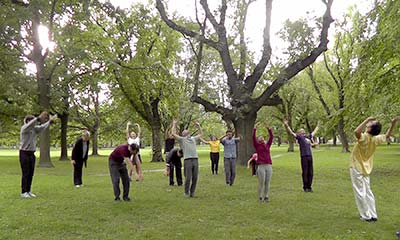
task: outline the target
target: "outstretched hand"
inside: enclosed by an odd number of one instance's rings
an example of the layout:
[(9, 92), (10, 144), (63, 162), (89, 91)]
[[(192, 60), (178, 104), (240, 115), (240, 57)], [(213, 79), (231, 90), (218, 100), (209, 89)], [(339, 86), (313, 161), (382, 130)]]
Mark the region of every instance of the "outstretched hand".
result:
[(283, 124), (286, 125), (288, 125), (288, 119), (286, 118), (283, 119)]
[(399, 121), (400, 119), (400, 117), (398, 116), (395, 117), (391, 120), (392, 124), (393, 124)]
[(50, 115), (50, 119), (51, 123), (55, 121), (58, 117), (56, 113), (55, 115), (51, 116)]

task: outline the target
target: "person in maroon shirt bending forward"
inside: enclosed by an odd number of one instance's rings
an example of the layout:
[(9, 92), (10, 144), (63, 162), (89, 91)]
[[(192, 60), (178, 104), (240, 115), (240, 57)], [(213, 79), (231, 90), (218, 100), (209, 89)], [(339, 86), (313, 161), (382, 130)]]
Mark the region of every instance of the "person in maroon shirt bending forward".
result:
[(136, 167), (139, 174), (139, 180), (143, 180), (143, 175), (141, 169), (141, 164), (138, 158), (137, 153), (140, 147), (136, 144), (123, 144), (125, 145), (120, 145), (116, 148), (112, 152), (109, 157), (109, 169), (113, 187), (115, 198), (114, 200), (118, 202), (121, 201), (120, 196), (120, 192), (119, 183), (121, 178), (123, 189), (123, 201), (130, 201), (129, 195), (130, 185), (129, 177), (126, 165), (127, 162), (133, 170), (133, 164), (131, 159), (136, 162)]
[(259, 180), (258, 191), (259, 202), (269, 202), (269, 198), (268, 191), (269, 193), (270, 182), (272, 175), (272, 160), (270, 154), (270, 148), (272, 144), (273, 138), (273, 134), (271, 129), (268, 124), (264, 124), (268, 131), (269, 135), (268, 143), (265, 141), (263, 136), (256, 137), (257, 128), (261, 123), (257, 122), (253, 130), (253, 144), (255, 149), (257, 153), (257, 175)]

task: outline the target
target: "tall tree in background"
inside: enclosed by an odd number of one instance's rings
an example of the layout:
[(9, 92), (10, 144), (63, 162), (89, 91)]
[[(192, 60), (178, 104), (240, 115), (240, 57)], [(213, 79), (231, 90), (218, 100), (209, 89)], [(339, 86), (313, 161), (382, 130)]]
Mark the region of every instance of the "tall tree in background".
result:
[[(186, 36), (197, 40), (205, 44), (219, 53), (221, 60), (227, 79), (227, 85), (229, 89), (228, 97), (229, 106), (216, 104), (206, 97), (204, 93), (199, 90), (193, 92), (191, 100), (204, 106), (205, 110), (219, 113), (225, 121), (233, 123), (237, 133), (243, 136), (244, 140), (239, 145), (239, 160), (243, 166), (248, 158), (254, 151), (251, 140), (251, 135), (254, 124), (257, 117), (257, 112), (264, 106), (278, 105), (281, 101), (277, 95), (278, 90), (293, 77), (315, 61), (318, 56), (327, 50), (328, 38), (328, 30), (331, 23), (333, 21), (330, 13), (333, 0), (326, 0), (322, 1), (326, 6), (326, 10), (321, 25), (322, 25), (319, 44), (303, 56), (288, 64), (280, 72), (272, 82), (259, 96), (253, 96), (257, 84), (263, 76), (271, 57), (272, 52), (270, 40), (270, 32), (272, 5), (272, 0), (265, 0), (266, 18), (265, 22), (263, 49), (261, 59), (256, 63), (248, 62), (247, 51), (244, 29), (248, 7), (254, 1), (234, 1), (237, 5), (237, 14), (235, 19), (240, 19), (238, 23), (234, 26), (237, 31), (229, 32), (226, 24), (228, 4), (226, 0), (222, 0), (217, 11), (212, 11), (209, 7), (207, 0), (200, 0), (200, 4), (202, 8), (205, 18), (212, 28), (207, 28), (206, 21), (198, 21), (197, 32), (188, 27), (176, 22), (168, 17), (164, 4), (161, 0), (156, 0), (156, 6), (164, 22), (170, 27)], [(240, 54), (240, 59), (236, 65), (232, 58), (232, 51), (237, 50)], [(238, 33), (239, 43), (237, 47), (233, 46), (232, 35)], [(199, 82), (200, 76), (196, 76), (195, 82)]]
[(352, 111), (360, 113), (356, 115), (361, 119), (354, 119), (359, 121), (369, 115), (377, 116), (381, 116), (381, 120), (389, 121), (391, 116), (400, 114), (400, 98), (398, 93), (400, 92), (400, 43), (399, 39), (400, 33), (400, 17), (400, 1), (389, 0), (374, 1), (375, 5), (372, 10), (363, 17), (357, 20), (360, 23), (353, 27), (362, 33), (357, 40), (359, 41), (357, 68), (354, 74), (355, 77), (351, 79), (350, 86), (358, 86), (350, 89), (352, 96), (350, 104)]
[(124, 95), (133, 109), (150, 127), (152, 131), (152, 161), (157, 162), (162, 161), (162, 147), (163, 139), (160, 109), (160, 103), (167, 98), (172, 98), (178, 101), (181, 94), (176, 86), (179, 85), (177, 78), (169, 73), (168, 69), (172, 69), (174, 63), (180, 46), (179, 39), (179, 34), (169, 28), (155, 15), (146, 7), (142, 5), (133, 5), (130, 11), (119, 9), (108, 3), (102, 4), (97, 2), (95, 6), (100, 10), (92, 17), (96, 23), (108, 37), (109, 42), (104, 42), (106, 46), (111, 45), (111, 49), (110, 54), (106, 55), (108, 63), (108, 69), (113, 72), (115, 82), (112, 86), (112, 90), (113, 94)]
[[(30, 1), (27, 3), (24, 1), (10, 1), (10, 3), (3, 4), (2, 11), (7, 11), (6, 15), (15, 22), (7, 26), (8, 30), (14, 33), (14, 37), (8, 40), (11, 45), (10, 51), (19, 50), (20, 58), (25, 60), (26, 63), (33, 63), (35, 67), (35, 76), (37, 87), (37, 100), (38, 107), (34, 109), (37, 111), (50, 111), (50, 97), (51, 81), (56, 67), (58, 63), (57, 61), (52, 62), (48, 61), (50, 50), (47, 46), (45, 47), (40, 43), (41, 39), (40, 30), (41, 26), (47, 26), (48, 32), (48, 39), (52, 40), (56, 10), (57, 1)], [(50, 132), (48, 128), (40, 134), (40, 154), (39, 167), (53, 167), (50, 158)]]

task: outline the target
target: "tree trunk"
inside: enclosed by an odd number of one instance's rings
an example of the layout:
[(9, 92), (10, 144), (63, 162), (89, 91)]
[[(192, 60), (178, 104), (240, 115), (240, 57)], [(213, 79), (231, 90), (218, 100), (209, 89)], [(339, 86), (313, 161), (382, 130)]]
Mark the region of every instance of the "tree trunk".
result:
[(163, 161), (162, 146), (162, 139), (161, 122), (159, 121), (152, 121), (151, 127), (152, 133), (152, 158), (151, 162), (161, 162)]
[(239, 134), (242, 138), (237, 147), (238, 150), (237, 163), (244, 166), (247, 165), (247, 161), (255, 151), (252, 140), (252, 133), (257, 116), (257, 115), (258, 114), (255, 113), (251, 114), (243, 114), (243, 118), (235, 119), (232, 121), (234, 125), (236, 132), (236, 138)]
[(342, 146), (342, 151), (343, 153), (350, 152), (349, 149), (349, 145), (346, 133), (345, 132), (345, 125), (343, 117), (341, 117), (338, 124), (338, 131), (340, 139)]
[(92, 144), (92, 156), (99, 156), (98, 151), (98, 129), (94, 129), (92, 133), (93, 137)]
[(337, 145), (337, 141), (336, 132), (335, 130), (333, 133), (333, 146), (336, 146)]
[[(35, 8), (34, 15), (32, 21), (33, 43), (33, 47), (31, 56), (34, 63), (36, 67), (36, 77), (38, 88), (39, 107), (41, 111), (49, 111), (50, 107), (50, 79), (47, 78), (45, 74), (45, 56), (41, 54), (43, 49), (40, 43), (40, 38), (38, 28), (40, 24), (40, 15), (39, 11)], [(40, 157), (38, 167), (54, 167), (52, 163), (50, 157), (50, 131), (48, 127), (47, 129), (41, 132), (40, 137)]]
[(65, 161), (68, 160), (68, 156), (67, 137), (67, 131), (68, 125), (67, 127), (69, 115), (68, 113), (63, 113), (65, 114), (59, 115), (59, 117), (61, 121), (61, 155), (59, 160), (61, 161)]
[(294, 152), (294, 141), (293, 137), (289, 136), (288, 143), (288, 150), (286, 151), (290, 152)]

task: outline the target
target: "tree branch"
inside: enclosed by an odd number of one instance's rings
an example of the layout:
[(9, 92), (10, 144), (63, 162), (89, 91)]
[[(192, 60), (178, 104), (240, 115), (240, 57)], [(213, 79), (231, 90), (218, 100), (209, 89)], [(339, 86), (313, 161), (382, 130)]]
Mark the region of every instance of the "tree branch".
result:
[(156, 0), (156, 7), (158, 10), (160, 14), (163, 21), (171, 28), (183, 34), (194, 38), (202, 41), (216, 49), (218, 48), (218, 46), (217, 42), (211, 40), (204, 37), (197, 33), (177, 24), (168, 18), (163, 4), (160, 0)]
[(323, 17), (323, 21), (319, 45), (311, 51), (309, 55), (303, 59), (300, 59), (291, 64), (280, 73), (275, 80), (256, 100), (256, 109), (258, 109), (265, 105), (266, 100), (279, 90), (281, 86), (282, 86), (301, 71), (314, 62), (320, 54), (326, 51), (329, 40), (328, 39), (328, 30), (330, 25), (333, 21), (331, 14), (331, 6), (334, 0), (327, 0), (322, 2), (326, 3), (326, 10)]
[(251, 75), (247, 77), (246, 81), (246, 85), (249, 90), (253, 91), (257, 83), (261, 77), (264, 72), (266, 67), (269, 63), (272, 52), (270, 40), (270, 30), (271, 20), (272, 4), (272, 0), (267, 0), (266, 3), (266, 20), (263, 35), (264, 42), (263, 43), (263, 52), (261, 58), (259, 62), (254, 69)]

